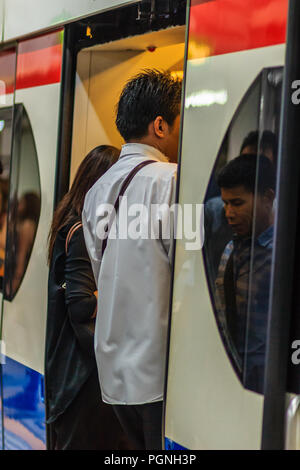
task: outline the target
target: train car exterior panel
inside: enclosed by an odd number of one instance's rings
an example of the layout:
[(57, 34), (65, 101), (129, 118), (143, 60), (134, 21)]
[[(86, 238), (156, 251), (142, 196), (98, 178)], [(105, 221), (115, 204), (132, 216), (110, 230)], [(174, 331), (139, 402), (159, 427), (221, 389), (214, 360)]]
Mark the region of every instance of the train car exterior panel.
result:
[(58, 118), (58, 109), (60, 90), (60, 84), (54, 84), (32, 89), (21, 90), (16, 93), (16, 100), (24, 104), (32, 125), (39, 161), (40, 178), (42, 190), (41, 199), (41, 214), (34, 244), (27, 269), (21, 285), (13, 301), (4, 300), (3, 327), (3, 339), (6, 345), (6, 354), (11, 358), (37, 371), (43, 373), (44, 368), (43, 357), (45, 334), (47, 287), (48, 270), (46, 262), (47, 240), (50, 221), (48, 214), (52, 214), (55, 172), (55, 160)]
[[(23, 194), (35, 192), (40, 197), (41, 209), (33, 246), (21, 283), (12, 297), (3, 301), (2, 322), (2, 340), (5, 345), (5, 362), (2, 367), (3, 413), (3, 444), (5, 449), (46, 449), (45, 409), (44, 398), (44, 354), (48, 273), (46, 257), (47, 249), (47, 238), (50, 222), (49, 216), (53, 211), (60, 91), (63, 42), (63, 29), (51, 33), (19, 42), (18, 49), (15, 86), (11, 82), (8, 89), (11, 93), (6, 100), (6, 104), (15, 105), (15, 120), (20, 110), (27, 116), (25, 141), (18, 156), (14, 150), (11, 171), (10, 192), (13, 199), (17, 196), (19, 201)], [(17, 128), (15, 128), (14, 147), (17, 147)]]
[[(167, 438), (166, 447), (183, 446), (190, 449), (260, 449), (263, 409), (263, 396), (244, 389), (229, 361), (214, 317), (201, 250), (186, 250), (187, 239), (176, 241), (176, 250), (169, 364), (167, 390), (165, 432)], [(275, 46), (257, 47), (262, 45), (261, 41), (250, 44), (248, 30), (242, 27), (238, 19), (243, 19), (242, 24), (247, 23), (252, 11), (251, 2), (220, 2), (192, 2), (189, 41), (189, 59), (187, 65), (182, 151), (180, 173), (179, 204), (202, 204), (220, 147), (232, 118), (245, 94), (262, 69), (269, 66), (279, 66), (284, 64), (285, 50), (285, 28), (280, 16), (278, 35), (274, 40)], [(262, 19), (266, 22), (260, 25), (261, 37), (275, 21), (265, 13), (274, 4), (280, 7), (276, 12), (284, 11), (286, 20), (287, 2), (266, 2), (259, 2), (264, 8)], [(204, 30), (198, 28), (197, 21), (200, 8), (211, 14), (202, 16)], [(245, 47), (251, 49), (238, 52), (233, 46), (241, 43), (243, 33)], [(223, 14), (222, 5), (225, 10), (230, 8), (230, 15)], [(266, 46), (272, 39), (265, 33)], [(248, 16), (241, 15), (247, 8)], [(228, 43), (228, 54), (223, 48)], [(223, 31), (224, 41), (219, 40)], [(194, 7), (197, 17), (192, 16)], [(225, 21), (230, 17), (230, 24)]]
[[(49, 228), (49, 216), (53, 209), (53, 199), (56, 159), (56, 154), (58, 123), (58, 114), (60, 94), (60, 83), (48, 84), (44, 85), (47, 74), (36, 77), (35, 68), (39, 68), (39, 58), (42, 53), (52, 60), (52, 69), (58, 69), (58, 59), (61, 64), (62, 52), (61, 36), (60, 32), (55, 32), (51, 35), (60, 47), (61, 55), (57, 58), (57, 50), (53, 55), (49, 55), (49, 48), (39, 48), (39, 42), (44, 46), (44, 37), (26, 41), (18, 47), (21, 52), (17, 62), (17, 82), (18, 88), (15, 93), (15, 104), (21, 103), (26, 109), (32, 129), (38, 158), (40, 184), (42, 189), (40, 218), (33, 248), (25, 275), (13, 301), (4, 300), (2, 337), (6, 347), (6, 354), (11, 358), (43, 374), (43, 355), (45, 335), (47, 288), (46, 242)], [(25, 51), (24, 55), (32, 54), (33, 48), (36, 54), (35, 61), (27, 60), (22, 57), (22, 47)], [(57, 72), (53, 77), (57, 82)], [(27, 42), (31, 42), (30, 49)], [(46, 66), (51, 67), (51, 63)], [(23, 84), (26, 88), (21, 88)]]
[[(16, 52), (15, 48), (11, 48), (0, 52), (0, 78), (1, 82), (0, 93), (1, 133), (1, 139), (2, 169), (6, 175), (5, 180), (8, 181), (9, 175), (10, 159), (12, 144), (12, 129), (13, 115), (14, 95), (16, 60)], [(1, 382), (0, 386), (1, 400), (0, 404), (1, 416), (1, 447), (3, 447), (3, 439), (2, 418), (3, 410), (2, 406), (3, 390), (3, 384), (2, 377), (3, 368), (2, 364), (5, 359), (5, 344), (1, 341), (1, 362), (0, 366), (1, 370), (0, 377)], [(1, 281), (2, 285), (0, 295), (0, 334), (2, 333), (3, 315), (3, 292), (4, 260), (5, 256), (3, 251), (4, 246), (1, 250)], [(7, 203), (5, 210), (7, 213)], [(1, 335), (0, 340), (3, 340)]]
[(36, 32), (52, 28), (71, 21), (120, 6), (139, 2), (141, 0), (65, 0), (62, 2), (59, 0), (54, 0), (50, 2), (46, 0), (28, 0), (25, 2), (22, 0), (2, 0), (4, 7), (4, 30), (3, 41), (7, 41)]
[(7, 357), (3, 369), (3, 396), (4, 450), (46, 450), (46, 445), (45, 415), (44, 394), (44, 381), (43, 376), (34, 370), (26, 366)]

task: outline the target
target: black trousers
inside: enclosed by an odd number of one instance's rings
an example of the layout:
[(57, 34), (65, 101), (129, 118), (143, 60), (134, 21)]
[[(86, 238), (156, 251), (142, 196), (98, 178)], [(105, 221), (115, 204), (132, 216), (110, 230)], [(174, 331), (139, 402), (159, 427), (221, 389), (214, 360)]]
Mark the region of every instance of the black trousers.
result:
[(162, 419), (163, 401), (159, 402), (139, 405), (113, 405), (114, 410), (127, 436), (134, 446), (135, 450), (162, 450)]
[(134, 449), (126, 436), (113, 410), (112, 406), (102, 402), (97, 371), (95, 371), (83, 386), (77, 396), (68, 408), (50, 425), (53, 438), (53, 448), (56, 450), (117, 450)]

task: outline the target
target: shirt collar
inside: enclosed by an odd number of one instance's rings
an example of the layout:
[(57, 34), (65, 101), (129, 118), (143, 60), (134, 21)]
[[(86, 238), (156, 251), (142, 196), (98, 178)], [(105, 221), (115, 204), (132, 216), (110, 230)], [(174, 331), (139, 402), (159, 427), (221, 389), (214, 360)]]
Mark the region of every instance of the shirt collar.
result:
[[(256, 238), (256, 242), (263, 247), (266, 247), (269, 243), (273, 241), (274, 230), (274, 226), (272, 225), (269, 227)], [(238, 236), (234, 235), (233, 237), (233, 241), (235, 246), (242, 246), (251, 245), (252, 236), (245, 238), (239, 238)]]
[(274, 230), (274, 226), (272, 225), (269, 227), (257, 237), (257, 240), (260, 245), (264, 247), (265, 247), (273, 240)]
[(122, 147), (119, 159), (120, 158), (127, 156), (141, 155), (149, 158), (152, 159), (163, 162), (168, 162), (168, 159), (164, 154), (154, 147), (145, 144), (137, 143), (127, 143), (122, 146)]

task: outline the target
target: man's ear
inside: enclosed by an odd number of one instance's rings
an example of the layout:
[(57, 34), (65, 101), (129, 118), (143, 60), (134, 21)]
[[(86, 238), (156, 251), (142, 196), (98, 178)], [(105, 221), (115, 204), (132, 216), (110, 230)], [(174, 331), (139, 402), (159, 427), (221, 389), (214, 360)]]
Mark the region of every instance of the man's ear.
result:
[(153, 129), (156, 136), (156, 137), (160, 138), (164, 138), (166, 135), (168, 128), (166, 121), (164, 120), (162, 116), (157, 116), (153, 122)]

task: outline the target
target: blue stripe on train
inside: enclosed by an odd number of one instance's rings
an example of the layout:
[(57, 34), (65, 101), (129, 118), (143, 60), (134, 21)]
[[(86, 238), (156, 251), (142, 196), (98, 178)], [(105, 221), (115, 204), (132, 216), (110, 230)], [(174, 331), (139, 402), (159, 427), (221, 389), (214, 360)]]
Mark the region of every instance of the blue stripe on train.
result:
[[(8, 450), (29, 450), (46, 449), (45, 409), (44, 402), (44, 384), (43, 375), (17, 362), (6, 356), (5, 362), (2, 366), (3, 396), (4, 430), (4, 448)], [(187, 450), (186, 448), (166, 437), (165, 438), (165, 450)], [(0, 428), (0, 438), (1, 436), (1, 426)]]
[(184, 447), (172, 440), (166, 437), (165, 438), (165, 450), (188, 450), (188, 449)]
[(4, 448), (10, 450), (31, 450), (46, 449), (45, 411), (44, 400), (44, 384), (43, 375), (5, 356), (5, 362), (2, 366), (3, 396), (4, 430)]

